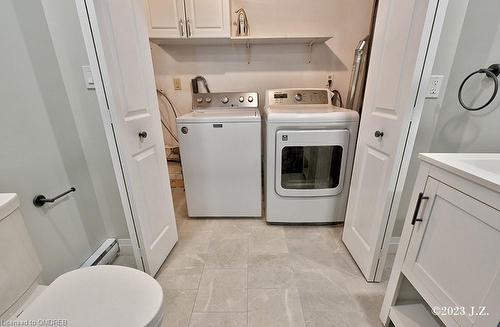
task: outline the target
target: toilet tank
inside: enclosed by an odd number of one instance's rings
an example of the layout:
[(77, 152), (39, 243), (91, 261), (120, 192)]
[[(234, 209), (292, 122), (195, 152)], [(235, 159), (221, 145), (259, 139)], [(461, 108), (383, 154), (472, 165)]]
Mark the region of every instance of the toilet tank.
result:
[(19, 209), (19, 200), (16, 194), (10, 193), (0, 193), (0, 317), (36, 282), (41, 272), (41, 265), (38, 258)]

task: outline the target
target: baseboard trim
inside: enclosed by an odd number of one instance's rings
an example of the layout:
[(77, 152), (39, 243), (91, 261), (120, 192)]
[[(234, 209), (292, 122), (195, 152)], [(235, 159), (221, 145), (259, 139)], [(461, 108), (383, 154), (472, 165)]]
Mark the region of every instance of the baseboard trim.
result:
[(131, 239), (118, 239), (119, 250), (119, 254), (122, 255), (129, 255), (133, 256), (134, 255), (132, 246)]
[(109, 238), (111, 239), (106, 239), (96, 251), (80, 266), (83, 267), (88, 267), (98, 265), (103, 265), (110, 264), (116, 257), (118, 255), (119, 247), (117, 240), (113, 238)]

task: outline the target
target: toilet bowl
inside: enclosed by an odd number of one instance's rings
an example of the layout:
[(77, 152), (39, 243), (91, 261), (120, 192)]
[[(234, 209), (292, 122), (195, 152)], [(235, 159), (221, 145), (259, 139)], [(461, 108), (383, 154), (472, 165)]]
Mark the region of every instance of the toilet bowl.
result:
[(63, 274), (46, 287), (38, 283), (41, 267), (23, 221), (19, 208), (19, 200), (15, 194), (0, 194), (0, 268), (0, 320), (15, 320), (28, 326), (66, 326), (70, 327), (91, 326), (144, 326), (151, 327), (160, 325), (163, 318), (163, 291), (158, 282), (142, 271), (122, 266), (95, 266), (74, 270)]

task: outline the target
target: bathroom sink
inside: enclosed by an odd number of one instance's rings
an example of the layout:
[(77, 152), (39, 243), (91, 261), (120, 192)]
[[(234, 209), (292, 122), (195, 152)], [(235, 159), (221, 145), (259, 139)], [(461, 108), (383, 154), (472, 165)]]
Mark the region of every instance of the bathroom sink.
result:
[(421, 159), (430, 163), (452, 171), (452, 172), (467, 178), (491, 188), (500, 191), (500, 153), (423, 153), (419, 155)]
[(465, 164), (470, 165), (477, 168), (488, 172), (494, 174), (500, 175), (500, 157), (498, 158), (464, 158), (459, 161), (461, 161)]

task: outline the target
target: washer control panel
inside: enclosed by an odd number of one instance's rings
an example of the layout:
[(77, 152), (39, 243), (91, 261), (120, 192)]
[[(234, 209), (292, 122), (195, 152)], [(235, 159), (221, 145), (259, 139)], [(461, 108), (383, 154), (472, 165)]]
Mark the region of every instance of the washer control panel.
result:
[(229, 108), (227, 109), (235, 108), (233, 109), (242, 108), (258, 108), (258, 102), (259, 97), (257, 92), (225, 92), (223, 93), (198, 93), (192, 95), (192, 104), (193, 110), (216, 108)]
[(301, 104), (329, 104), (328, 90), (324, 89), (286, 89), (282, 90), (274, 90), (268, 94), (268, 100), (270, 104), (278, 105), (282, 104), (286, 105)]

